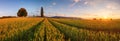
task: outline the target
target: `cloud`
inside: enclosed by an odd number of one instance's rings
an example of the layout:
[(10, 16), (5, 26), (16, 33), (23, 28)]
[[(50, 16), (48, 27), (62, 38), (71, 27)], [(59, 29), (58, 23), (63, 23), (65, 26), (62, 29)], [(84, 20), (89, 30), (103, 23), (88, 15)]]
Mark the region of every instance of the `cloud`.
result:
[(50, 8), (54, 6), (49, 6)]
[(54, 3), (53, 1), (52, 5), (56, 5), (55, 1)]
[(89, 2), (84, 2), (85, 5), (89, 4), (87, 3)]
[(74, 3), (73, 3), (69, 6), (72, 7), (77, 4), (77, 3), (81, 1), (82, 0), (73, 0)]
[[(120, 4), (119, 6), (120, 2), (119, 4), (120, 1), (112, 0), (83, 0), (79, 1), (80, 2), (82, 2), (79, 4), (78, 4), (78, 1), (75, 1), (74, 2), (71, 6), (76, 6), (76, 3), (78, 5), (82, 6), (83, 5), (85, 5), (89, 6), (85, 8), (89, 8), (87, 10), (83, 10), (80, 8), (81, 9), (77, 8), (78, 9), (73, 11), (73, 15), (84, 17), (88, 18), (89, 17), (93, 18), (94, 17), (108, 16), (109, 17), (110, 16), (111, 18), (111, 16), (116, 17), (117, 13), (119, 15), (120, 11), (119, 13), (120, 9)], [(81, 4), (83, 4), (81, 5), (80, 4)], [(117, 11), (118, 11), (119, 12), (117, 12)], [(113, 15), (114, 15), (115, 16), (113, 16)]]
[(106, 8), (111, 9), (116, 9), (116, 7), (112, 5), (107, 5)]
[(74, 3), (69, 6), (72, 7), (77, 3)]
[(90, 6), (94, 8), (101, 7), (105, 7), (109, 9), (118, 9), (120, 6), (119, 5), (120, 3), (115, 0), (83, 0), (85, 1), (84, 4)]
[(83, 0), (85, 1), (84, 4), (87, 5), (94, 7), (95, 7), (101, 3), (103, 1), (99, 0)]
[(118, 9), (119, 5), (115, 3), (108, 3), (106, 6), (107, 9)]
[(79, 2), (81, 0), (74, 0), (75, 3)]
[(57, 4), (58, 3), (53, 2), (52, 5), (49, 6), (49, 8), (51, 8)]

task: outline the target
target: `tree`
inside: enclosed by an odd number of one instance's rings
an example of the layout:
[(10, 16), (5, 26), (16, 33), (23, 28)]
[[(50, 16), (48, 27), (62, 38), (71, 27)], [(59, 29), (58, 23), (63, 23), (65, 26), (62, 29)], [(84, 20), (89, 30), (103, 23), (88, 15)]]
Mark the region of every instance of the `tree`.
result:
[(96, 20), (96, 18), (93, 18), (93, 20)]
[(41, 17), (44, 17), (44, 11), (42, 6), (41, 9)]
[(18, 17), (26, 17), (27, 16), (27, 12), (25, 8), (20, 8), (17, 14)]

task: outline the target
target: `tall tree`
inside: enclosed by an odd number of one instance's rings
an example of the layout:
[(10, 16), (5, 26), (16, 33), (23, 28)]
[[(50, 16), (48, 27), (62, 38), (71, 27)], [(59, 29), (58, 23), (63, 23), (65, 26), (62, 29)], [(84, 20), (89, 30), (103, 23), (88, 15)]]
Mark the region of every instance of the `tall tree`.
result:
[(41, 9), (41, 17), (44, 17), (44, 11), (42, 6)]
[(18, 17), (26, 17), (27, 16), (27, 12), (25, 8), (20, 8), (17, 14)]

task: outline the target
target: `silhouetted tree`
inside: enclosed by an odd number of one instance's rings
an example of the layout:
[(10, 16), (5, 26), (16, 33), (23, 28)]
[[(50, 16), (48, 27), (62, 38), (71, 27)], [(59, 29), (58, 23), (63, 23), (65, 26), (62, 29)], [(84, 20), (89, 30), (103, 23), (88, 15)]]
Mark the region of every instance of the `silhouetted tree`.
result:
[(101, 20), (102, 20), (102, 18), (98, 19)]
[(112, 19), (113, 18), (109, 19), (112, 20)]
[(44, 11), (42, 6), (41, 9), (41, 17), (44, 17)]
[(96, 20), (96, 18), (93, 18), (93, 20)]
[(20, 8), (17, 14), (18, 17), (26, 17), (27, 16), (27, 12), (25, 8)]

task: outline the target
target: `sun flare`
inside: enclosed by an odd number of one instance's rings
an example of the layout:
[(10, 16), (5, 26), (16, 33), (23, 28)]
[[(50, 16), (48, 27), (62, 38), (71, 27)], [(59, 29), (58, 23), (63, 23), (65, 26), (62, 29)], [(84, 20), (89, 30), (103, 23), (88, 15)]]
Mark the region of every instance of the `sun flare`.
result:
[(102, 19), (109, 19), (109, 17), (107, 16), (103, 16)]
[(100, 17), (98, 18), (105, 19), (111, 19), (110, 12), (103, 12), (105, 11), (101, 12), (98, 16)]

